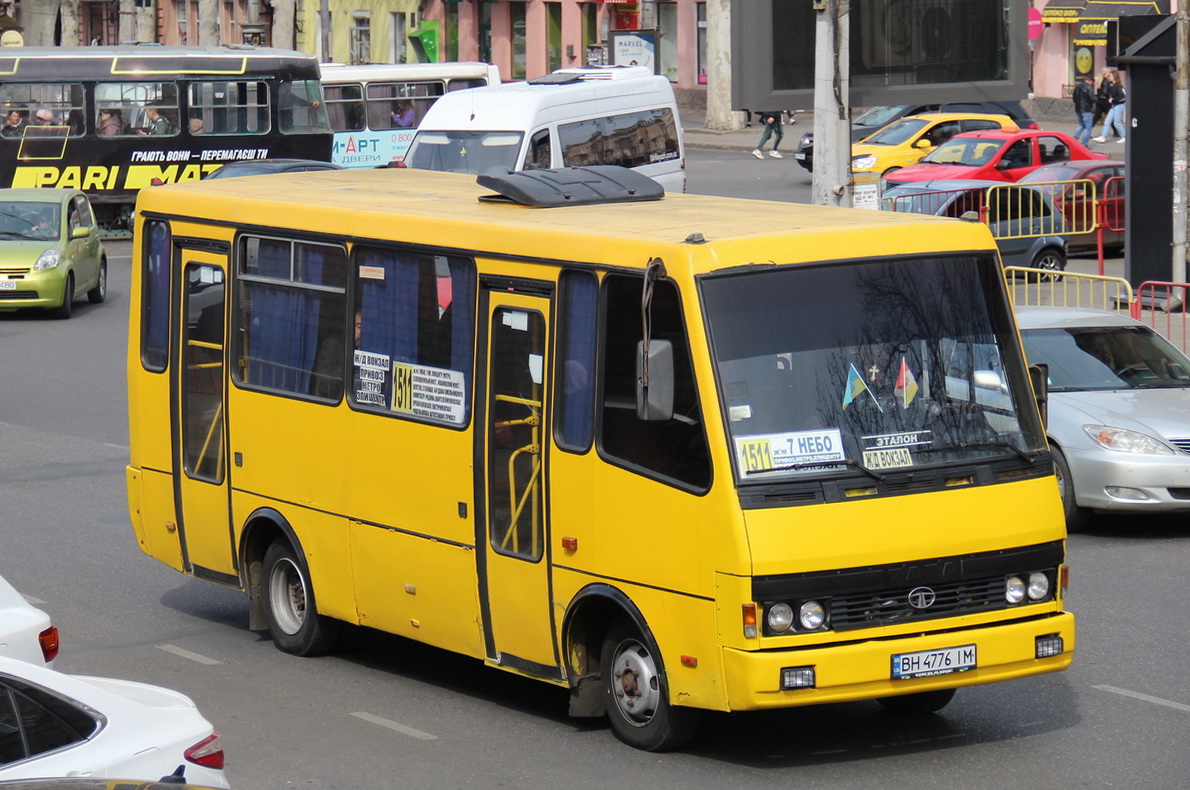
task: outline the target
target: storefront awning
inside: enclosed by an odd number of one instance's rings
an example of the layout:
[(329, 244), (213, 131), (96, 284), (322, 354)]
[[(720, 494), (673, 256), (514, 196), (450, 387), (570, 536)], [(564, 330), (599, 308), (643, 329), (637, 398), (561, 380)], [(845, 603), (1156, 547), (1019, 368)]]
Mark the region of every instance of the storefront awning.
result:
[(1073, 23), (1077, 22), (1079, 15), (1086, 5), (1086, 0), (1051, 0), (1042, 11), (1042, 23)]
[(1123, 0), (1117, 1), (1095, 0), (1088, 0), (1078, 18), (1083, 21), (1098, 21), (1115, 20), (1122, 16), (1157, 14), (1165, 13), (1154, 0)]
[(1159, 14), (1164, 13), (1160, 3), (1153, 0), (1119, 0), (1112, 2), (1104, 0), (1088, 0), (1077, 21), (1073, 36), (1074, 44), (1084, 46), (1106, 46), (1108, 42), (1108, 23), (1117, 21), (1120, 16)]

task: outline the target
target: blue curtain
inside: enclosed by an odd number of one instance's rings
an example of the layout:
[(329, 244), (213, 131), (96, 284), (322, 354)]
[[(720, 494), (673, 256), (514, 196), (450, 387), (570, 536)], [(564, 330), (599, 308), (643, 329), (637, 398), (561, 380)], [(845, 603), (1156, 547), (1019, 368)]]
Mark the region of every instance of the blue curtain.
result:
[[(450, 260), (451, 300), (449, 310), (449, 326), (445, 327), (429, 318), (437, 315), (437, 273), (434, 256), (398, 250), (356, 247), (357, 292), (361, 321), (359, 350), (366, 352), (387, 355), (393, 363), (427, 364), (419, 352), (429, 333), (449, 331), (450, 337), (442, 340), (450, 343), (450, 368), (464, 374), (468, 394), (471, 385), (474, 329), (475, 273), (468, 260), (454, 259)], [(386, 374), (384, 388), (386, 403), (391, 394), (391, 368)], [(383, 277), (360, 277), (357, 273), (368, 268), (383, 273)], [(418, 302), (423, 298), (436, 300), (431, 304)], [(469, 415), (470, 400), (468, 396), (467, 409)], [(444, 364), (444, 359), (434, 364)]]
[[(319, 313), (323, 303), (318, 293), (285, 285), (254, 283), (244, 283), (251, 295), (249, 322), (248, 350), (250, 361), (249, 382), (259, 386), (305, 394), (310, 391), (311, 375), (318, 349)], [(291, 279), (292, 244), (260, 239), (254, 273), (287, 281)], [(321, 282), (326, 251), (317, 246), (304, 247), (304, 281), (316, 283)]]
[(595, 277), (586, 273), (567, 272), (563, 275), (562, 286), (563, 311), (561, 321), (563, 339), (562, 360), (555, 387), (558, 406), (559, 444), (572, 449), (585, 450), (591, 446), (593, 435), (597, 300), (597, 285)]

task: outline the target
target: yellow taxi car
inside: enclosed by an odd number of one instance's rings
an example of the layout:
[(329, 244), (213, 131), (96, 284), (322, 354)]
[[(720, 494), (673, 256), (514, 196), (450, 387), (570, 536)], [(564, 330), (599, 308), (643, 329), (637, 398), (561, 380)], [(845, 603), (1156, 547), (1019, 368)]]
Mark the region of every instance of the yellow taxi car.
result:
[(960, 113), (923, 113), (918, 115), (902, 117), (853, 145), (851, 168), (853, 173), (882, 177), (893, 171), (915, 164), (942, 143), (962, 132), (993, 129), (1018, 130), (1016, 122), (1007, 115)]

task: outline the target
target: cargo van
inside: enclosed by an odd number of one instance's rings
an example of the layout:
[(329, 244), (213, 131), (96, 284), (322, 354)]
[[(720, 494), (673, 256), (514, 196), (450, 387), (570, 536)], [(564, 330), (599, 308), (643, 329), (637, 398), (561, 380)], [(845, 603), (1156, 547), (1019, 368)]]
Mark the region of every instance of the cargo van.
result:
[(658, 181), (668, 191), (685, 191), (685, 156), (678, 110), (670, 82), (643, 67), (568, 68), (528, 81), (469, 89), (441, 96), (427, 112), (403, 161), (410, 168), (478, 174), (541, 168), (598, 165), (618, 165), (631, 168)]

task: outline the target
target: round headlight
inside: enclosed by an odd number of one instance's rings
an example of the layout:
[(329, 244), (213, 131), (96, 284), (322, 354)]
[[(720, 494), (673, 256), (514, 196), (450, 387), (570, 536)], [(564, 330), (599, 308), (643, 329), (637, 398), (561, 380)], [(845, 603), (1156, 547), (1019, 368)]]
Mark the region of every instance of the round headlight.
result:
[(812, 631), (821, 628), (825, 621), (826, 615), (824, 608), (818, 601), (807, 601), (801, 605), (799, 612), (799, 619), (801, 627), (805, 630)]
[(1011, 576), (1006, 580), (1005, 599), (1010, 604), (1016, 604), (1021, 602), (1024, 598), (1026, 594), (1026, 586), (1024, 581), (1018, 576)]
[(1029, 577), (1027, 593), (1029, 599), (1035, 601), (1042, 600), (1048, 596), (1050, 589), (1050, 583), (1049, 578), (1045, 573), (1039, 572), (1032, 572)]
[(793, 612), (792, 607), (784, 603), (779, 603), (768, 608), (766, 621), (770, 630), (775, 633), (782, 633), (789, 630), (793, 624)]

